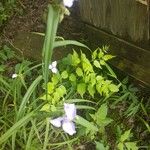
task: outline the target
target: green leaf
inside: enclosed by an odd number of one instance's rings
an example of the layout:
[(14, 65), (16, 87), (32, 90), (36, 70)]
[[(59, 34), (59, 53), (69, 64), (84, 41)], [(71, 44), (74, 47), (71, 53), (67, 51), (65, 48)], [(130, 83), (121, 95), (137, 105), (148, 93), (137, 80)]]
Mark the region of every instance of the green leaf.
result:
[(104, 61), (107, 61), (115, 57), (116, 56), (109, 55), (105, 55), (103, 58)]
[(94, 62), (94, 66), (98, 68), (101, 68), (99, 61), (95, 60)]
[(125, 145), (127, 148), (127, 150), (138, 150), (138, 148), (136, 142), (126, 142)]
[(123, 143), (119, 143), (117, 146), (119, 150), (124, 150), (124, 144)]
[(104, 56), (104, 51), (103, 53), (101, 49), (98, 55), (99, 60), (100, 59)]
[(66, 88), (62, 85), (56, 89), (56, 93), (59, 94), (60, 97), (63, 97), (66, 93)]
[(15, 133), (23, 126), (28, 123), (35, 114), (35, 112), (30, 112), (32, 113), (29, 113), (25, 116), (22, 118), (17, 122), (9, 129), (2, 135), (1, 134), (0, 141), (0, 145), (6, 141), (9, 139), (7, 138), (9, 138)]
[(22, 100), (21, 104), (20, 104), (17, 116), (17, 120), (21, 119), (23, 116), (25, 112), (27, 102), (29, 101), (30, 97), (34, 91), (35, 89), (42, 79), (42, 76), (38, 76), (33, 82), (28, 89)]
[(63, 79), (67, 79), (68, 77), (68, 72), (67, 71), (63, 71), (61, 75), (61, 76)]
[(48, 79), (50, 74), (49, 69), (49, 65), (51, 62), (54, 46), (54, 43), (56, 35), (58, 25), (59, 21), (60, 10), (58, 8), (51, 6), (53, 5), (48, 5), (48, 10), (47, 21), (47, 25), (45, 37), (42, 53), (43, 59), (43, 76), (45, 83), (46, 89), (47, 87)]
[(100, 60), (100, 64), (103, 65), (105, 65), (105, 61), (104, 60)]
[(86, 84), (85, 83), (81, 83), (77, 85), (77, 91), (81, 96), (82, 98), (84, 94), (85, 94), (86, 90)]
[(74, 45), (86, 48), (89, 50), (90, 50), (87, 46), (77, 41), (71, 40), (66, 40), (62, 41), (55, 41), (54, 46), (54, 48), (68, 45)]
[(117, 79), (117, 77), (113, 70), (111, 68), (106, 62), (105, 65), (106, 67), (110, 73), (110, 76), (115, 77), (113, 78)]
[(106, 150), (103, 144), (99, 142), (95, 142), (96, 144), (96, 150)]
[(96, 91), (94, 86), (91, 85), (93, 84), (89, 84), (88, 87), (88, 91), (90, 95), (94, 98), (94, 95)]
[(97, 76), (96, 77), (97, 82), (102, 82), (104, 80), (102, 76), (99, 75)]
[(58, 92), (56, 92), (55, 91), (54, 96), (52, 100), (52, 104), (57, 104), (55, 103), (59, 102), (60, 98), (61, 98)]
[(73, 82), (76, 81), (76, 77), (73, 73), (69, 76), (69, 80)]
[(50, 112), (50, 104), (46, 103), (48, 104), (46, 104), (42, 107), (40, 111)]
[(79, 104), (81, 105), (76, 105), (76, 107), (79, 111), (79, 109), (84, 110), (82, 109), (89, 110), (95, 110), (93, 111), (97, 110), (93, 107), (84, 105)]
[(66, 103), (70, 102), (68, 103), (81, 103), (79, 102), (83, 103), (83, 102), (87, 103), (91, 103), (95, 104), (97, 103), (90, 100), (82, 99), (68, 99), (67, 98)]
[(81, 125), (85, 127), (89, 130), (97, 132), (98, 130), (98, 128), (94, 125), (92, 125), (94, 124), (90, 122), (80, 116), (77, 115), (75, 121), (76, 123)]
[(108, 109), (106, 104), (102, 104), (100, 108), (98, 110), (96, 114), (97, 117), (101, 120), (107, 119), (106, 118)]
[(110, 118), (106, 118), (106, 119), (101, 121), (101, 123), (104, 127), (111, 123), (113, 120)]
[(93, 67), (88, 59), (87, 59), (85, 54), (83, 53), (81, 53), (82, 66), (85, 73), (86, 72), (93, 72)]
[(93, 60), (96, 59), (97, 55), (97, 50), (95, 50), (92, 54), (92, 58)]
[(6, 67), (5, 65), (0, 65), (0, 72), (4, 72)]
[(81, 68), (78, 67), (76, 70), (77, 75), (79, 76), (83, 76), (83, 72)]
[(79, 56), (78, 55), (76, 51), (73, 51), (73, 55), (71, 55), (71, 59), (72, 63), (73, 66), (77, 66), (80, 62)]
[(131, 129), (126, 131), (125, 132), (123, 135), (121, 135), (120, 141), (123, 142), (129, 138), (130, 136)]
[(53, 93), (55, 87), (54, 83), (50, 82), (48, 82), (47, 87), (48, 92), (49, 94)]
[(54, 85), (57, 85), (58, 84), (60, 76), (59, 78), (59, 75), (55, 74), (54, 76), (53, 74), (52, 81)]
[(90, 81), (90, 74), (86, 74), (84, 77), (84, 82), (87, 83)]
[(118, 86), (114, 85), (115, 84), (110, 84), (109, 86), (109, 90), (112, 92), (118, 92), (119, 90)]
[(48, 100), (48, 101), (52, 99), (53, 98), (49, 95), (46, 95), (46, 94), (42, 96), (38, 99), (44, 100)]

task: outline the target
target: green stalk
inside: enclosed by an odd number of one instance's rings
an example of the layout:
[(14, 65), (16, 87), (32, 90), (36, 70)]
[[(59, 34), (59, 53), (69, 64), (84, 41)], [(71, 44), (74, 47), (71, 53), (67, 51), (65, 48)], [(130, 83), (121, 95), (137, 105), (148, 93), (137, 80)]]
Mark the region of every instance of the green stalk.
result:
[(43, 150), (46, 150), (48, 144), (49, 138), (49, 128), (50, 124), (48, 118), (46, 121), (46, 126), (45, 137), (44, 141)]
[(60, 11), (58, 7), (54, 7), (51, 5), (49, 5), (48, 8), (48, 12), (47, 27), (45, 39), (44, 43), (42, 57), (43, 55), (43, 63), (44, 61), (43, 68), (43, 76), (45, 83), (46, 88), (47, 90), (47, 86), (46, 85), (48, 81), (49, 71), (49, 65), (51, 62), (53, 52), (53, 48), (56, 35), (58, 25), (59, 21), (59, 15)]

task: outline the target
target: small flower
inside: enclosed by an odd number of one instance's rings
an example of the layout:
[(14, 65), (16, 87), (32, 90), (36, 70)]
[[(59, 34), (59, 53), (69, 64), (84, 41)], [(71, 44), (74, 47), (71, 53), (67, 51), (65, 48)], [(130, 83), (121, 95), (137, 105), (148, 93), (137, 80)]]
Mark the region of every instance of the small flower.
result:
[(72, 7), (74, 0), (63, 0), (64, 5), (68, 7)]
[(55, 62), (51, 62), (53, 63), (49, 65), (49, 69), (54, 73), (57, 73), (58, 71), (56, 67), (57, 65), (57, 61), (53, 61)]
[(76, 109), (75, 104), (70, 104), (64, 103), (64, 110), (66, 115), (69, 121), (70, 120), (71, 121), (75, 119), (76, 113)]
[(12, 77), (13, 79), (18, 77), (18, 73), (17, 75), (16, 73), (12, 75)]
[(67, 118), (63, 120), (62, 127), (64, 131), (70, 135), (72, 135), (76, 133), (75, 126), (75, 125), (71, 120), (70, 122)]
[(63, 117), (58, 117), (58, 118), (51, 120), (50, 119), (50, 123), (54, 126), (59, 128), (60, 126), (61, 128), (61, 122), (63, 121)]
[(64, 103), (64, 107), (65, 115), (64, 117), (59, 117), (55, 119), (51, 120), (50, 121), (51, 124), (56, 127), (61, 127), (62, 125), (62, 129), (67, 133), (70, 135), (72, 135), (76, 133), (74, 121), (73, 123), (74, 118), (75, 120), (76, 114), (76, 108), (74, 104), (70, 104)]

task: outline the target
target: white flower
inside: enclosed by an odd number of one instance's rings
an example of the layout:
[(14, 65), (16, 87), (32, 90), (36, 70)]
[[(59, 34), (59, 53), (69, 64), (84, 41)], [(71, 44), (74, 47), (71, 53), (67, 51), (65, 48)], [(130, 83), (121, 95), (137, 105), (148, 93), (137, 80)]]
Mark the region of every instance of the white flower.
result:
[(62, 127), (64, 131), (70, 135), (72, 135), (76, 133), (75, 126), (75, 125), (71, 120), (70, 122), (67, 118), (63, 120)]
[(75, 104), (70, 104), (64, 103), (64, 110), (66, 115), (69, 121), (70, 120), (71, 121), (75, 119), (76, 113), (76, 109)]
[(49, 65), (49, 69), (54, 73), (57, 73), (58, 71), (56, 67), (57, 65), (57, 61), (53, 61), (55, 62), (51, 62), (53, 63)]
[(18, 77), (18, 74), (13, 74), (12, 77), (13, 79)]
[(76, 133), (74, 121), (73, 123), (74, 118), (75, 120), (76, 114), (76, 108), (74, 104), (69, 104), (65, 103), (64, 106), (65, 116), (63, 117), (59, 117), (55, 119), (51, 120), (50, 121), (51, 124), (56, 127), (61, 127), (62, 125), (62, 129), (67, 133), (70, 135), (72, 135)]
[(58, 117), (58, 118), (51, 120), (50, 119), (50, 123), (54, 126), (59, 128), (60, 126), (61, 128), (61, 123), (63, 119), (63, 117)]
[(74, 0), (63, 0), (64, 5), (68, 7), (72, 7)]

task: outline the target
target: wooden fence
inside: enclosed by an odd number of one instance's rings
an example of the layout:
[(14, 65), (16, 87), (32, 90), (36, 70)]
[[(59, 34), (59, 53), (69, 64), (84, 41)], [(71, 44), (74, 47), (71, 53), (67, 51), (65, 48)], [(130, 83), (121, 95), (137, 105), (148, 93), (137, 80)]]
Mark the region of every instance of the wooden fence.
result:
[(101, 43), (111, 45), (112, 53), (118, 56), (118, 61), (112, 63), (120, 69), (128, 73), (146, 84), (150, 84), (150, 0), (80, 0), (79, 2), (81, 18), (85, 23), (86, 31), (88, 35), (91, 46), (97, 45), (97, 47)]

